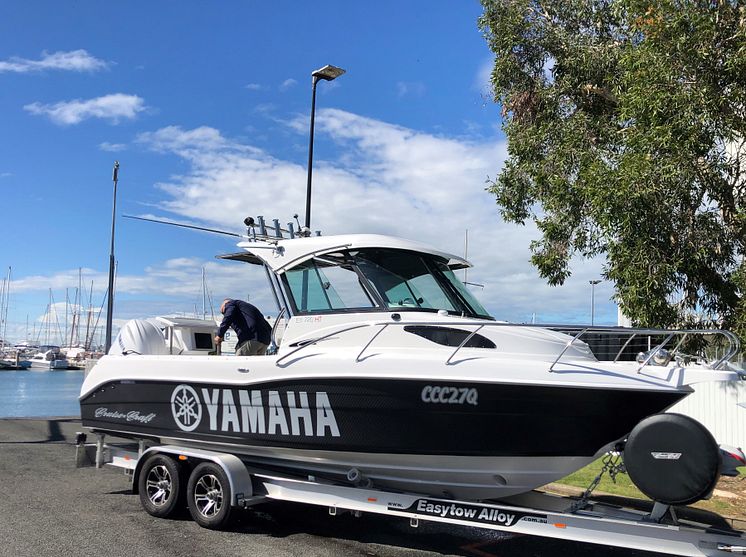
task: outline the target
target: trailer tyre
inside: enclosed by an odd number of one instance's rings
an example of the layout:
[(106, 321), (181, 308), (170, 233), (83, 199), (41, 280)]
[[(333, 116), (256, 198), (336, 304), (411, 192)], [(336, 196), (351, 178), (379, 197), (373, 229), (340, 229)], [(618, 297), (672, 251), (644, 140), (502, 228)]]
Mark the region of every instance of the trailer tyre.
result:
[(138, 478), (138, 487), (141, 504), (150, 515), (160, 518), (166, 518), (171, 516), (178, 510), (179, 504), (182, 499), (182, 493), (180, 467), (173, 459), (165, 455), (154, 455), (145, 462)]
[(189, 510), (193, 520), (203, 527), (216, 530), (225, 528), (230, 522), (232, 508), (231, 504), (232, 498), (230, 483), (226, 474), (221, 467), (211, 462), (204, 462), (196, 467), (190, 475), (187, 489)]

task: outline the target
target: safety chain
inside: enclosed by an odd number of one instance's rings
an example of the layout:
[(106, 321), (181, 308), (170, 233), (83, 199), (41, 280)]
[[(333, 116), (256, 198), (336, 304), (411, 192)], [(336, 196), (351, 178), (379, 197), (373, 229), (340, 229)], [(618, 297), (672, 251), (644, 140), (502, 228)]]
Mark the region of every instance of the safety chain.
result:
[(611, 451), (606, 453), (602, 461), (602, 466), (601, 470), (581, 496), (571, 507), (570, 512), (574, 512), (587, 506), (589, 498), (592, 493), (598, 486), (604, 474), (608, 474), (611, 480), (616, 484), (616, 477), (621, 473), (626, 473), (626, 469), (622, 457), (622, 453), (618, 451)]

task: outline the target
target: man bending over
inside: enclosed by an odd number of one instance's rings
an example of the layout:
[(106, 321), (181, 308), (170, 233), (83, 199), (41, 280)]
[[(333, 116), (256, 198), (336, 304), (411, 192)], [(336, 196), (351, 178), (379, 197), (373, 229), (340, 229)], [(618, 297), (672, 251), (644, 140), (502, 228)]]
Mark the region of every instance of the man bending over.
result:
[(220, 310), (224, 317), (221, 323), (215, 340), (217, 344), (221, 344), (226, 331), (230, 327), (235, 331), (238, 341), (236, 347), (236, 356), (264, 355), (271, 340), (271, 327), (259, 310), (251, 304), (240, 300), (227, 299), (222, 302)]

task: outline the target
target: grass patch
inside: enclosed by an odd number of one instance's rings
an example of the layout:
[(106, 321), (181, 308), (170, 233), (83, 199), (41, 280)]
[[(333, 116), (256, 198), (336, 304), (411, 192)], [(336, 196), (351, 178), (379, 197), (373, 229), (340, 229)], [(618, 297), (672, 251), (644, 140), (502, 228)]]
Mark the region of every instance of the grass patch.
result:
[[(745, 482), (738, 482), (740, 488), (733, 491), (741, 497), (734, 499), (715, 496), (708, 500), (699, 501), (691, 506), (708, 510), (726, 516), (746, 520), (746, 509), (743, 501), (746, 496), (746, 491), (740, 491), (746, 488)], [(615, 495), (640, 499), (650, 500), (636, 488), (627, 474), (618, 474), (615, 482), (605, 474), (595, 491)], [(585, 490), (594, 480), (602, 468), (602, 459), (598, 460), (555, 483), (575, 487)], [(724, 477), (715, 488), (727, 491), (732, 491), (732, 480)], [(739, 467), (739, 471), (742, 476), (746, 476), (746, 467)]]
[[(649, 499), (637, 489), (626, 474), (617, 474), (615, 483), (607, 474), (605, 474), (595, 491), (632, 498)], [(602, 469), (602, 459), (599, 459), (556, 483), (572, 486), (580, 488), (584, 490), (590, 485)]]

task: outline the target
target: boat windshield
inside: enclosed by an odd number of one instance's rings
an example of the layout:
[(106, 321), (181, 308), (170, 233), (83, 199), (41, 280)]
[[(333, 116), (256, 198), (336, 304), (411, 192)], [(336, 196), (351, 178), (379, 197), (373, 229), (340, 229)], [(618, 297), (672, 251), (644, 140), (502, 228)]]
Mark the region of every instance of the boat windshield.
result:
[(474, 317), (490, 318), (489, 314), (449, 268), (446, 261), (435, 256), (402, 250), (377, 248), (342, 252), (316, 257), (287, 271), (283, 276), (296, 312), (303, 313), (317, 312), (364, 311), (387, 309), (403, 310), (412, 309), (431, 311), (445, 310), (449, 313)]

